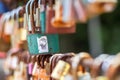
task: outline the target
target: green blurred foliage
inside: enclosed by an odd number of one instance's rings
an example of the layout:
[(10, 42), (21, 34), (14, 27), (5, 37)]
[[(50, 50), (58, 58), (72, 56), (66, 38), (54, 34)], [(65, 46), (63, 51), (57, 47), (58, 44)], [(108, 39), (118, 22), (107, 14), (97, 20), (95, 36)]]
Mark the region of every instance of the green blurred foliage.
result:
[(107, 53), (111, 54), (112, 53), (116, 54), (117, 53), (120, 51), (120, 1), (118, 0), (119, 1), (115, 10), (111, 13), (109, 13), (101, 15), (102, 31), (103, 42), (104, 52)]
[[(118, 0), (118, 3), (116, 8), (113, 12), (109, 13), (105, 13), (101, 15), (100, 14), (101, 28), (102, 37), (103, 45), (102, 43), (103, 47), (103, 52), (106, 53), (111, 54), (115, 54), (119, 52), (120, 50), (120, 0)], [(62, 52), (78, 52), (76, 53), (83, 51), (88, 51), (89, 53), (89, 49), (88, 34), (89, 34), (88, 31), (88, 25), (87, 23), (85, 24), (77, 24), (77, 33), (70, 35), (72, 34), (68, 35), (60, 35), (61, 51)]]
[(60, 35), (60, 42), (61, 52), (73, 52), (77, 53), (83, 51), (87, 51), (88, 52), (89, 51), (88, 40), (87, 25), (88, 24), (76, 24), (77, 27), (76, 32), (75, 34)]

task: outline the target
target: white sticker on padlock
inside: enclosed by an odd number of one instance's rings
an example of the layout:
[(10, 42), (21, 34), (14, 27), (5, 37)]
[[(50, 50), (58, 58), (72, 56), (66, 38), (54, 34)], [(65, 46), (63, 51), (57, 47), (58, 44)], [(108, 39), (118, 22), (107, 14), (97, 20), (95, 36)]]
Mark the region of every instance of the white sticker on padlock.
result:
[(49, 52), (47, 51), (49, 51), (48, 46), (48, 41), (46, 36), (41, 36), (43, 37), (37, 38), (38, 47), (39, 53)]

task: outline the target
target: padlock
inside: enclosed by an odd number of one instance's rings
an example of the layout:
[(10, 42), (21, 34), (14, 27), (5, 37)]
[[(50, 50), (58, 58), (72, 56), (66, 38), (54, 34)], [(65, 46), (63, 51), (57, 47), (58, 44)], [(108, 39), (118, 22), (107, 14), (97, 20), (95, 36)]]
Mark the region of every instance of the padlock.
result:
[(39, 4), (38, 5), (40, 9), (40, 19), (41, 29), (41, 33), (45, 33), (46, 27), (46, 0), (39, 0)]
[(53, 55), (49, 55), (46, 61), (45, 66), (46, 74), (49, 75), (50, 75), (50, 57)]
[[(18, 24), (16, 20), (14, 20), (14, 24), (13, 28), (14, 28), (12, 32), (12, 34), (10, 38), (11, 38), (11, 46), (12, 48), (16, 46), (16, 42), (15, 33), (17, 28), (15, 28), (19, 25)], [(14, 13), (12, 15), (13, 19), (15, 16), (17, 19), (16, 15), (17, 15), (16, 11), (18, 10), (14, 10)]]
[[(27, 38), (27, 28), (26, 30), (27, 24), (26, 26), (27, 21), (26, 18), (27, 20), (26, 15), (25, 13), (24, 16), (24, 17), (19, 18), (20, 26), (20, 42), (23, 42), (27, 40), (26, 36)], [(22, 9), (21, 11), (23, 11)]]
[[(34, 20), (33, 13), (33, 5), (34, 1), (32, 1), (30, 5), (30, 17), (32, 21), (27, 23), (31, 23), (28, 25), (32, 26), (32, 32), (30, 35), (29, 33), (27, 37), (28, 45), (28, 46), (30, 54), (42, 54), (55, 53), (59, 51), (59, 50), (58, 35), (56, 34), (51, 35), (49, 34), (35, 33), (35, 26), (34, 22), (31, 22)], [(27, 13), (28, 15), (28, 12)]]
[[(34, 8), (36, 9), (32, 12), (34, 13), (33, 16), (34, 14), (33, 18), (35, 19), (30, 21), (33, 22), (34, 21), (33, 25), (36, 25), (34, 27), (34, 31), (37, 33), (41, 33), (41, 28), (40, 23), (41, 25), (40, 20), (40, 6), (39, 8), (38, 4), (39, 6), (38, 1), (36, 1), (32, 3), (36, 6)], [(31, 14), (31, 16), (32, 16), (32, 15)], [(32, 19), (32, 18), (31, 17), (31, 19)]]
[[(53, 71), (57, 63), (56, 64), (56, 59), (63, 54), (57, 54), (53, 55), (50, 59), (50, 73), (51, 75)], [(50, 80), (54, 80), (51, 76), (50, 79)]]
[(27, 24), (27, 16), (25, 12), (24, 14), (24, 21), (23, 26), (26, 30), (27, 28), (28, 25)]
[(27, 17), (26, 19), (26, 15), (27, 14), (23, 15), (24, 11), (24, 7), (23, 7), (19, 10), (18, 15), (18, 24), (19, 22), (18, 26), (19, 24), (18, 28), (19, 26), (18, 30), (20, 38), (19, 43), (22, 44), (26, 41), (27, 31), (28, 30), (24, 27), (27, 27), (26, 23), (24, 23), (28, 21), (26, 21)]
[[(20, 69), (19, 73), (20, 72), (23, 79), (24, 80), (28, 79), (27, 78), (26, 70), (27, 72), (26, 68), (26, 64), (24, 62), (20, 61), (19, 65), (20, 65), (19, 71)], [(23, 76), (23, 74), (24, 74), (24, 75)]]
[(28, 66), (28, 74), (31, 75), (32, 75), (33, 65), (33, 63), (29, 63)]
[(28, 28), (27, 21), (27, 16), (25, 12), (24, 15), (24, 20), (23, 27), (21, 31), (21, 39), (22, 41), (26, 41), (27, 39), (27, 26)]
[(55, 0), (55, 17), (53, 18), (51, 24), (52, 22), (53, 27), (58, 28), (70, 28), (74, 26), (75, 24), (73, 17), (71, 5), (72, 5), (72, 0)]
[(1, 26), (0, 24), (0, 37), (1, 39), (3, 34), (5, 21), (6, 15), (7, 14), (3, 14), (1, 17), (0, 22)]
[(27, 30), (23, 28), (21, 28), (20, 31), (20, 41), (26, 41), (27, 34)]
[(109, 56), (105, 59), (104, 60), (102, 64), (102, 68), (101, 66), (102, 71), (104, 74), (105, 76), (106, 74), (106, 73), (109, 68), (113, 62), (113, 60), (115, 57), (116, 56), (112, 55), (110, 56)]
[(40, 7), (36, 8), (36, 17), (35, 15), (36, 19), (36, 25), (35, 23), (36, 27), (36, 30), (34, 30), (40, 32), (41, 28), (40, 27), (40, 8), (38, 8)]
[(19, 60), (25, 63), (25, 64), (29, 64), (30, 62), (30, 55), (28, 51), (24, 51), (24, 49), (22, 53), (21, 51), (22, 54), (21, 55), (17, 55), (19, 56)]
[(38, 78), (39, 69), (38, 68), (37, 62), (35, 62), (32, 73), (33, 78), (36, 79)]
[(30, 15), (30, 9), (27, 8), (31, 8), (28, 6), (30, 6), (31, 0), (29, 0), (27, 3), (25, 8), (26, 12), (26, 16), (27, 20), (26, 18), (27, 22), (27, 27), (28, 33), (31, 33), (32, 31), (32, 27), (30, 23), (31, 20)]
[[(91, 71), (91, 76), (92, 76), (92, 78), (96, 78), (102, 75), (105, 75), (104, 77), (106, 78), (107, 77), (106, 74), (108, 74), (108, 69), (110, 71), (109, 73), (111, 74), (112, 72), (114, 72), (115, 70), (113, 70), (111, 69), (111, 66), (114, 65), (112, 64), (114, 60), (115, 57), (115, 55), (107, 55), (107, 54), (103, 54), (99, 56), (94, 60), (93, 66)], [(109, 77), (107, 79), (110, 80)], [(110, 79), (113, 80), (113, 78)], [(99, 74), (100, 72), (101, 74)], [(100, 78), (101, 80), (102, 78)], [(110, 69), (111, 69), (111, 70)], [(106, 76), (106, 77), (105, 76)], [(103, 78), (104, 79), (104, 78)], [(98, 80), (99, 80), (99, 79)]]
[(120, 59), (119, 61), (120, 57), (120, 53), (119, 53), (112, 59), (111, 64), (111, 66), (110, 64), (108, 70), (107, 68), (106, 76), (107, 76), (109, 80), (119, 80), (120, 78), (120, 71), (119, 73), (120, 67)]
[(19, 13), (22, 8), (23, 7), (18, 7), (16, 10), (15, 16), (16, 18), (15, 23), (13, 27), (14, 27), (13, 34), (11, 36), (11, 42), (12, 40), (11, 44), (12, 42), (12, 47), (16, 47), (15, 46), (20, 44), (21, 38), (21, 32), (19, 31), (22, 31), (18, 28), (20, 27), (19, 24)]
[(58, 80), (62, 80), (63, 76), (67, 74), (70, 68), (70, 65), (68, 63), (61, 60), (57, 63), (57, 64), (51, 75), (52, 77), (53, 78)]
[(75, 25), (71, 26), (73, 27), (67, 28), (62, 27), (64, 28), (54, 28), (52, 24), (51, 23), (52, 18), (55, 16), (54, 2), (56, 0), (49, 0), (49, 4), (47, 5), (46, 12), (46, 33), (51, 34), (56, 34), (54, 33), (62, 34), (75, 33), (76, 29)]
[(10, 74), (9, 66), (10, 64), (11, 57), (6, 56), (8, 57), (5, 59), (5, 60), (3, 69), (5, 74), (7, 75)]
[(33, 77), (32, 73), (33, 75), (33, 70), (35, 62), (35, 56), (30, 56), (29, 59), (30, 57), (30, 61), (28, 65), (27, 64), (27, 69), (28, 79), (32, 78)]
[(96, 58), (95, 59), (93, 63), (93, 65), (91, 69), (91, 77), (93, 78), (97, 78), (95, 77), (99, 76), (100, 71), (102, 71), (102, 64), (103, 64), (105, 59), (109, 57), (110, 56), (106, 54), (102, 54)]
[[(88, 53), (85, 52), (82, 52), (80, 53), (71, 59), (72, 60), (71, 66), (72, 66), (72, 75), (73, 75), (73, 80), (91, 80), (91, 76), (90, 76), (90, 73), (85, 70), (86, 69), (86, 67), (90, 68), (90, 66), (91, 64), (90, 63), (83, 63), (84, 60), (86, 59), (87, 61), (91, 61), (92, 58), (91, 57)], [(85, 66), (87, 64), (87, 66)], [(85, 64), (85, 65), (84, 64)], [(79, 71), (78, 70), (79, 70)]]
[(65, 75), (63, 80), (73, 80), (73, 78), (72, 74), (67, 73), (69, 74)]
[(73, 1), (74, 5), (74, 9), (73, 7), (74, 11), (74, 14), (76, 22), (84, 23), (87, 22), (88, 17), (87, 14), (86, 9), (81, 0), (75, 0)]
[(92, 17), (102, 14), (102, 13), (111, 12), (115, 9), (117, 1), (118, 0), (88, 0), (86, 6), (87, 12), (89, 17)]
[[(6, 35), (12, 35), (13, 31), (14, 23), (14, 16), (9, 17), (11, 18), (7, 17), (9, 18), (6, 20), (4, 31)], [(13, 12), (10, 13), (14, 15), (14, 10)]]
[(5, 31), (6, 22), (9, 20), (10, 16), (10, 12), (8, 12), (7, 14), (6, 12), (4, 19), (3, 20), (3, 24), (1, 36), (3, 40), (7, 43), (10, 43), (10, 35), (8, 35), (4, 32), (6, 31), (7, 32), (8, 31), (8, 33), (11, 31), (6, 30)]
[(53, 66), (57, 66), (56, 65), (60, 59), (61, 60), (62, 60), (68, 63), (71, 63), (69, 62), (70, 58), (72, 58), (75, 54), (71, 52), (72, 53), (67, 53), (60, 55), (58, 55), (57, 59), (55, 61), (55, 65)]
[(90, 73), (88, 72), (86, 72), (80, 75), (78, 80), (92, 80), (91, 77)]
[[(51, 77), (56, 79), (56, 78), (59, 78), (59, 80), (64, 80), (64, 78), (66, 76), (66, 74), (62, 75), (60, 73), (56, 73), (56, 71), (58, 71), (58, 72), (61, 71), (61, 69), (66, 70), (66, 69), (64, 69), (64, 67), (61, 67), (59, 71), (59, 68), (56, 68), (58, 63), (59, 63), (59, 61), (61, 61), (61, 60), (66, 63), (70, 66), (70, 61), (69, 58), (73, 57), (74, 56), (74, 53), (67, 53), (67, 54), (55, 54), (55, 56), (53, 56), (52, 60), (49, 61), (52, 62), (50, 63), (51, 64), (51, 68), (50, 69), (52, 69), (52, 71), (51, 71), (53, 73), (54, 76)], [(67, 72), (68, 75), (69, 70), (66, 71), (64, 72)], [(60, 63), (58, 67), (60, 67)], [(55, 77), (55, 75), (59, 75)], [(55, 71), (55, 70), (57, 70)], [(51, 63), (52, 63), (52, 64)], [(66, 65), (67, 66), (67, 65)], [(55, 71), (55, 72), (54, 71)]]
[[(57, 55), (59, 54), (56, 54), (51, 57), (50, 58), (50, 74), (52, 73), (53, 67), (52, 69), (53, 64), (53, 60), (56, 56)], [(50, 77), (50, 80), (52, 80), (52, 77)]]
[(110, 80), (105, 76), (100, 76), (95, 79), (97, 80)]
[(11, 62), (12, 66), (11, 64), (11, 69), (15, 70), (16, 69), (18, 68), (18, 57), (17, 56), (13, 56), (12, 58), (11, 56)]
[[(50, 74), (49, 73), (47, 74), (47, 69), (50, 69), (50, 67), (47, 66), (46, 63), (48, 63), (47, 58), (49, 60), (49, 58), (51, 55), (41, 55), (41, 59), (39, 58), (40, 61), (39, 61), (39, 66), (40, 68), (39, 68), (39, 76), (38, 76), (39, 78), (37, 78), (42, 80), (50, 80)], [(46, 69), (46, 68), (48, 68)]]

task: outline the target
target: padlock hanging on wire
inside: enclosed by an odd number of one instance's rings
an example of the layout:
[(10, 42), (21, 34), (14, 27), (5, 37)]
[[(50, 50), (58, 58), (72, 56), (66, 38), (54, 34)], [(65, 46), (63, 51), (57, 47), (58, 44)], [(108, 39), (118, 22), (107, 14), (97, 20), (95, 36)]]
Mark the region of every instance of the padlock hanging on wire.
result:
[[(71, 25), (71, 27), (67, 28), (64, 26), (61, 28), (55, 28), (52, 24), (51, 22), (52, 20), (55, 16), (55, 0), (49, 0), (48, 4), (46, 8), (46, 33), (49, 34), (57, 34), (55, 33), (62, 34), (71, 34), (76, 32), (76, 26), (75, 25)], [(58, 24), (58, 26), (59, 26), (59, 25)]]
[(58, 28), (68, 28), (73, 27), (71, 26), (75, 24), (73, 17), (72, 6), (72, 0), (55, 0), (55, 17), (53, 18), (51, 24), (52, 22), (53, 27)]
[(86, 8), (88, 15), (89, 18), (92, 17), (105, 13), (112, 12), (116, 7), (116, 5), (118, 1), (116, 0), (85, 0), (87, 1), (82, 0), (82, 1), (86, 7)]
[[(59, 41), (58, 34), (46, 34), (40, 31), (39, 33), (37, 32), (36, 32), (35, 28), (37, 27), (34, 22), (34, 15), (33, 17), (34, 13), (34, 8), (32, 7), (34, 7), (33, 3), (34, 5), (34, 0), (32, 2), (27, 4), (28, 6), (26, 8), (27, 17), (29, 13), (29, 17), (28, 22), (29, 23), (28, 28), (30, 27), (31, 30), (27, 30), (29, 31), (29, 34), (27, 36), (28, 47), (30, 54), (50, 54), (55, 53), (59, 51)], [(40, 28), (41, 31), (42, 29), (44, 27), (46, 26), (42, 26), (40, 25), (41, 30)]]

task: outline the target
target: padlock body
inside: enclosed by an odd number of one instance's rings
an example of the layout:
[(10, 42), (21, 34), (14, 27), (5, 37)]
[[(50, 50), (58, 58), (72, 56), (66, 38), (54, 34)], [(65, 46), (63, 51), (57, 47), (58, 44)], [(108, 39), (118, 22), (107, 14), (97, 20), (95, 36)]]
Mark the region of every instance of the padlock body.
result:
[(50, 34), (52, 35), (48, 34), (30, 34), (27, 36), (28, 46), (28, 47), (30, 54), (46, 54), (55, 53), (59, 52), (59, 39), (57, 34)]

